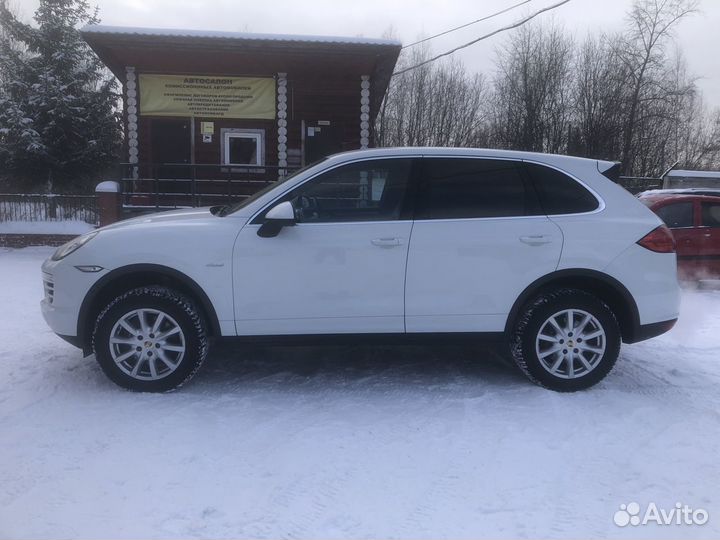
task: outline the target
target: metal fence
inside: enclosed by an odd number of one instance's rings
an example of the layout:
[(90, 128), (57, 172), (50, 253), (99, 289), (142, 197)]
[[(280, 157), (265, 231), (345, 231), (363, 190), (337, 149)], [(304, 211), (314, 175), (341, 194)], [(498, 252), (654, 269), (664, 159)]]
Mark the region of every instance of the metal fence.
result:
[(133, 164), (121, 163), (117, 179), (122, 183), (123, 205), (127, 208), (161, 209), (226, 204), (242, 200), (296, 170), (296, 167), (282, 167), (266, 165), (229, 165), (207, 164), (149, 163)]
[(663, 182), (663, 178), (639, 177), (620, 177), (617, 183), (633, 194), (641, 193), (640, 192), (652, 189), (658, 189), (662, 188)]
[[(115, 178), (122, 184), (123, 204), (126, 208), (162, 209), (232, 203), (244, 199), (261, 189), (294, 172), (298, 168), (260, 165), (180, 164), (176, 163), (120, 163)], [(649, 189), (661, 188), (662, 178), (636, 177), (619, 177), (617, 183), (634, 194)]]
[(92, 195), (65, 195), (43, 194), (0, 194), (0, 222), (16, 221), (27, 222), (53, 221), (57, 222), (64, 221), (81, 221), (94, 225), (99, 224), (99, 218), (96, 197)]

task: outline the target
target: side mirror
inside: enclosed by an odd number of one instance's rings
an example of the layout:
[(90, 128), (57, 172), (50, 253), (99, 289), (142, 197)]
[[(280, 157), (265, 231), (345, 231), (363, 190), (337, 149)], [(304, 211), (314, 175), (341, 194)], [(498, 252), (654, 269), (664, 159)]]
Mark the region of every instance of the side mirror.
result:
[(296, 224), (295, 211), (290, 201), (284, 201), (270, 209), (265, 216), (265, 221), (257, 231), (258, 236), (266, 238), (277, 236), (284, 226), (292, 226)]

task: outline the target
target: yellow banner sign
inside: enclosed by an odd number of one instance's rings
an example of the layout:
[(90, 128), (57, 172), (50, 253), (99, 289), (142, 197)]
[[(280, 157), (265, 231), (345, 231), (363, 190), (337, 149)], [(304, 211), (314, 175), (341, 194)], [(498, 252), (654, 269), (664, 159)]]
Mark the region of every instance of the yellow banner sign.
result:
[(222, 118), (274, 119), (276, 98), (275, 91), (275, 80), (271, 78), (260, 78), (209, 76), (157, 75), (139, 74), (140, 94), (140, 115)]

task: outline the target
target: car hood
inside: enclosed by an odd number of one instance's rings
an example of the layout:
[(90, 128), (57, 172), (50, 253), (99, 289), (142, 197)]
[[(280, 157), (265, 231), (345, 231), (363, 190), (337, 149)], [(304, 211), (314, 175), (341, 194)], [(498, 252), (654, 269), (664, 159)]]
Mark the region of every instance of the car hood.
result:
[(111, 230), (149, 224), (151, 223), (156, 224), (184, 223), (199, 220), (207, 220), (215, 217), (212, 211), (213, 207), (203, 207), (201, 208), (192, 208), (168, 211), (149, 214), (117, 222), (98, 229), (99, 230)]

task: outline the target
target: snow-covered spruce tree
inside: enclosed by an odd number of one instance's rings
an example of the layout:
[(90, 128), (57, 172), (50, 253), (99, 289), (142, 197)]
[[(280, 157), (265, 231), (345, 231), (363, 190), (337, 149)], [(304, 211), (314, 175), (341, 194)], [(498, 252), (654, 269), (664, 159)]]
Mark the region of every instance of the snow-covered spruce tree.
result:
[(116, 83), (77, 31), (82, 25), (97, 22), (97, 10), (91, 11), (86, 0), (41, 0), (34, 17), (36, 25), (29, 25), (19, 20), (7, 7), (6, 0), (0, 0), (0, 156), (0, 176), (13, 179), (26, 189), (46, 189), (58, 192), (82, 190), (98, 180), (103, 171), (113, 162), (121, 138)]

